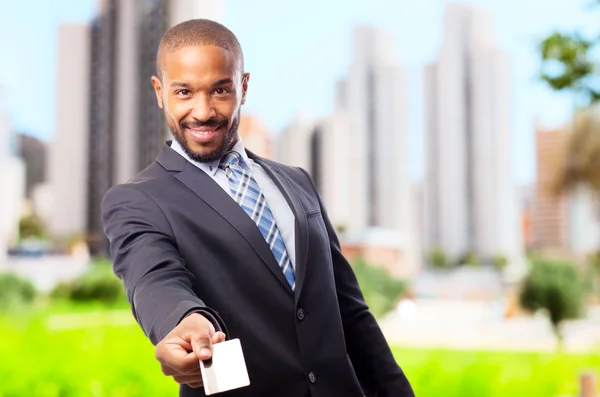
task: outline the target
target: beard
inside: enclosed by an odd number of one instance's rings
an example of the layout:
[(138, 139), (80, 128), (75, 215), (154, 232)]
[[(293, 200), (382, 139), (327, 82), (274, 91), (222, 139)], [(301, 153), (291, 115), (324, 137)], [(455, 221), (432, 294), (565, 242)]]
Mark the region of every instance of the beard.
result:
[(187, 155), (194, 161), (202, 163), (213, 162), (220, 159), (231, 147), (237, 138), (237, 134), (240, 121), (240, 112), (239, 110), (231, 125), (224, 133), (224, 135), (218, 147), (211, 151), (207, 152), (202, 152), (194, 151), (190, 146), (184, 135), (184, 130), (187, 128), (214, 127), (219, 128), (226, 128), (229, 123), (227, 119), (220, 120), (214, 119), (210, 119), (204, 122), (196, 121), (180, 121), (178, 129), (169, 124), (169, 128), (174, 138), (181, 146)]

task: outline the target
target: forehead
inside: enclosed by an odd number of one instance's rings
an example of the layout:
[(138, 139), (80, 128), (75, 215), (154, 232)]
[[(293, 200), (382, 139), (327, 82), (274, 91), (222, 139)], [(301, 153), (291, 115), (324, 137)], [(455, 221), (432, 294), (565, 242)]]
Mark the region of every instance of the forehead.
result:
[(162, 64), (163, 76), (166, 80), (201, 80), (215, 78), (223, 78), (228, 77), (232, 78), (239, 68), (239, 61), (234, 52), (225, 49), (217, 46), (209, 45), (183, 47), (175, 51), (163, 53), (163, 60)]

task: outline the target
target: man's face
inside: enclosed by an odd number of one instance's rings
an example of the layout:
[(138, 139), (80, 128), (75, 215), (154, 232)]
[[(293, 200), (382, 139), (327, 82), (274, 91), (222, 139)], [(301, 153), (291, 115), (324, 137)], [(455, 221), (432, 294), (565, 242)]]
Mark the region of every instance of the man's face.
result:
[(187, 47), (165, 54), (162, 63), (162, 78), (153, 77), (152, 81), (156, 94), (159, 107), (163, 109), (169, 127), (174, 137), (192, 159), (201, 162), (209, 162), (219, 159), (237, 139), (237, 130), (239, 125), (241, 105), (245, 102), (249, 74), (243, 75), (237, 58), (233, 52), (211, 45)]

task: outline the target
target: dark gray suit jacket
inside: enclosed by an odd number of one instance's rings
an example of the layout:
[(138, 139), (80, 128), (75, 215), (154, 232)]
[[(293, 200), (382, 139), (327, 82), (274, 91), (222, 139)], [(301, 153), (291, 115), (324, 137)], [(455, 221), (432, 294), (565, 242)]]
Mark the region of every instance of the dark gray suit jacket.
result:
[[(129, 182), (110, 189), (105, 196), (102, 208), (105, 232), (109, 240), (116, 274), (122, 279), (136, 319), (153, 344), (157, 344), (190, 312), (201, 310), (212, 314), (229, 338), (240, 338), (251, 381), (251, 386), (222, 394), (229, 396), (335, 397), (384, 396), (409, 397), (413, 392), (403, 372), (396, 363), (378, 325), (365, 303), (352, 269), (341, 253), (339, 243), (313, 182), (305, 171), (247, 154), (265, 169), (284, 195), (295, 216), (296, 272), (296, 289), (293, 293), (258, 228), (240, 206), (209, 176), (172, 150), (167, 142), (156, 161)], [(204, 396), (203, 390), (182, 386), (180, 396)]]

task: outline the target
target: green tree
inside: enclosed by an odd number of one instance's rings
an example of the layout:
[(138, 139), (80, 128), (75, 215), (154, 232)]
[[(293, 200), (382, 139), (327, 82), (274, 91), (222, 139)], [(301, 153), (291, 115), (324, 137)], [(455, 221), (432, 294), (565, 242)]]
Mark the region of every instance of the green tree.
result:
[(400, 297), (406, 290), (408, 285), (404, 280), (400, 280), (393, 277), (382, 267), (367, 264), (364, 260), (360, 259), (353, 264), (353, 269), (366, 302), (374, 316), (378, 318), (393, 310)]
[(547, 315), (557, 339), (557, 345), (561, 346), (563, 338), (562, 328), (565, 320), (577, 318), (582, 314), (584, 290), (583, 282), (577, 268), (570, 262), (551, 260), (539, 260), (533, 262), (530, 270), (523, 282), (520, 294), (520, 302), (522, 307), (533, 312), (544, 311)]

